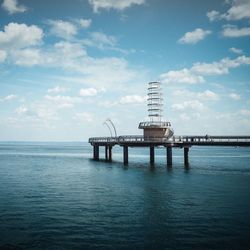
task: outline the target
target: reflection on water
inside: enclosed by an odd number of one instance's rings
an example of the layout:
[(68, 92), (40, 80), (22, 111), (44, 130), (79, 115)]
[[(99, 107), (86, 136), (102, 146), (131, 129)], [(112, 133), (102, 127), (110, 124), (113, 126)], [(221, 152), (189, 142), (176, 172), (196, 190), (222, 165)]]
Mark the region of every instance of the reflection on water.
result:
[[(90, 159), (92, 155), (92, 149), (87, 143), (0, 143), (0, 246), (7, 248), (32, 249), (132, 249), (138, 248), (149, 249), (250, 249), (250, 236), (250, 150), (246, 148), (190, 148), (190, 166), (187, 170), (183, 166), (183, 150), (173, 150), (173, 168), (166, 167), (165, 149), (157, 149), (154, 169), (149, 164), (148, 149), (129, 149), (129, 165), (125, 168), (122, 163), (122, 150), (114, 147), (114, 160), (111, 164), (104, 161), (96, 162)], [(101, 151), (102, 157), (105, 152)]]

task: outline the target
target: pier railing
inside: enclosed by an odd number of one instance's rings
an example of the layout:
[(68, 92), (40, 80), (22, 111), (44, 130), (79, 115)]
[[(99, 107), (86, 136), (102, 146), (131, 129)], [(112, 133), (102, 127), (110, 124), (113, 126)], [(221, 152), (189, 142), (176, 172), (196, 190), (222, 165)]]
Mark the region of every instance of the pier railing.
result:
[(141, 135), (123, 135), (125, 136), (113, 137), (94, 137), (89, 139), (89, 143), (109, 143), (113, 144), (128, 143), (151, 143), (155, 142), (160, 143), (160, 142), (165, 143), (207, 143), (226, 142), (224, 143), (231, 142), (249, 142), (250, 144), (250, 136), (211, 136), (207, 135), (203, 136), (174, 136), (170, 138), (164, 137), (145, 137)]
[(195, 146), (213, 146), (250, 147), (250, 136), (211, 136), (207, 135), (203, 136), (197, 136), (193, 135), (185, 136), (174, 136), (170, 138), (164, 137), (147, 137), (140, 135), (123, 135), (125, 136), (113, 137), (98, 137), (90, 138), (89, 141), (93, 147), (93, 160), (99, 160), (99, 147), (104, 145), (105, 149), (105, 157), (106, 161), (112, 161), (112, 150), (113, 146), (118, 145), (123, 147), (123, 159), (124, 165), (128, 165), (129, 154), (128, 147), (149, 147), (150, 163), (153, 166), (155, 159), (155, 147), (162, 146), (166, 147), (167, 165), (172, 167), (172, 148), (183, 148), (184, 156), (184, 163), (185, 167), (189, 167), (189, 151), (190, 147)]

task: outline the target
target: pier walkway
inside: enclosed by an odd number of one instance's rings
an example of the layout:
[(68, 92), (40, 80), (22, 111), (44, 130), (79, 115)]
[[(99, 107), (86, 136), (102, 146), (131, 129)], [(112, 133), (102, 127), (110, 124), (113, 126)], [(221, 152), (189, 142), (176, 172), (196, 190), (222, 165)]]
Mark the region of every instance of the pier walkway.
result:
[(105, 149), (105, 159), (108, 161), (112, 161), (112, 150), (113, 146), (118, 145), (123, 147), (123, 161), (126, 166), (129, 158), (128, 147), (148, 147), (150, 156), (150, 164), (154, 165), (155, 159), (155, 147), (161, 146), (166, 148), (167, 165), (170, 166), (172, 165), (172, 148), (184, 148), (184, 165), (187, 166), (189, 165), (189, 148), (193, 146), (221, 146), (244, 147), (250, 147), (250, 136), (211, 136), (207, 135), (203, 136), (174, 136), (170, 139), (163, 137), (149, 137), (134, 135), (135, 136), (127, 135), (128, 136), (108, 137), (97, 137), (89, 138), (89, 142), (93, 147), (93, 160), (99, 160), (99, 147), (104, 145)]

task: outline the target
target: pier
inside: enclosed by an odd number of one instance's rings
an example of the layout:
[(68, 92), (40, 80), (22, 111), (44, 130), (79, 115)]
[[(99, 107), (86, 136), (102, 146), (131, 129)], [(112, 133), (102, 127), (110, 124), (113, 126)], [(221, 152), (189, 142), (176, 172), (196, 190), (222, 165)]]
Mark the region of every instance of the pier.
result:
[(189, 149), (194, 146), (215, 146), (246, 147), (250, 147), (250, 136), (207, 136), (209, 135), (201, 136), (172, 136), (171, 138), (165, 137), (157, 137), (133, 136), (129, 136), (109, 137), (94, 137), (89, 139), (89, 143), (93, 146), (93, 160), (100, 160), (99, 147), (105, 147), (105, 157), (104, 155), (106, 161), (112, 161), (112, 148), (117, 145), (123, 147), (123, 161), (124, 165), (128, 165), (129, 161), (129, 148), (140, 147), (145, 147), (149, 149), (150, 162), (151, 166), (155, 164), (155, 148), (160, 147), (166, 147), (166, 160), (167, 166), (173, 166), (173, 158), (172, 156), (173, 148), (183, 148), (183, 152), (184, 164), (185, 167), (189, 166)]
[[(155, 162), (155, 148), (160, 147), (166, 147), (166, 159), (168, 167), (173, 165), (173, 156), (172, 158), (173, 148), (183, 148), (184, 166), (189, 166), (189, 151), (192, 146), (220, 146), (243, 147), (250, 147), (250, 136), (213, 136), (207, 135), (203, 136), (195, 135), (190, 135), (176, 136), (170, 122), (162, 119), (163, 107), (163, 96), (161, 82), (148, 82), (148, 96), (147, 100), (148, 114), (148, 121), (140, 122), (138, 128), (143, 130), (143, 135), (131, 135), (117, 136), (117, 132), (113, 122), (109, 118), (103, 123), (108, 127), (111, 137), (98, 137), (90, 138), (89, 142), (93, 147), (93, 160), (99, 160), (100, 156), (99, 151), (99, 147), (105, 147), (105, 161), (112, 161), (112, 148), (117, 145), (123, 147), (123, 161), (124, 165), (128, 165), (129, 161), (129, 148), (140, 147), (145, 147), (149, 149), (150, 163), (153, 166)], [(115, 137), (112, 136), (112, 127), (115, 135)], [(111, 128), (109, 125), (110, 122)]]

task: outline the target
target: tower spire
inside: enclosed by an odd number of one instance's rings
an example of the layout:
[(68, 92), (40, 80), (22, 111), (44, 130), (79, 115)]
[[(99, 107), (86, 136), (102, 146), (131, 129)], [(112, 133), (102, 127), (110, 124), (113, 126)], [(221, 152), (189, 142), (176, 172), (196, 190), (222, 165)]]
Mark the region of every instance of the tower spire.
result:
[(159, 82), (149, 82), (148, 85), (148, 108), (148, 115), (150, 119), (151, 122), (161, 122), (163, 110), (163, 101), (161, 83)]

